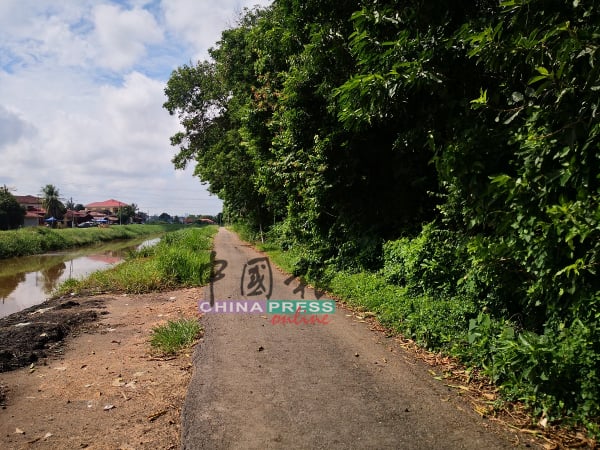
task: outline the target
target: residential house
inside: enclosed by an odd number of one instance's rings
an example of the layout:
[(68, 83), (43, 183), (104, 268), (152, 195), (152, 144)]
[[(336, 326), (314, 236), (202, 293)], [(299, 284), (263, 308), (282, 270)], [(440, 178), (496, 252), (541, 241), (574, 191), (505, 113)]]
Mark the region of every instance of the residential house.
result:
[(85, 211), (76, 211), (68, 209), (65, 214), (63, 220), (63, 226), (68, 228), (77, 226), (81, 223), (92, 220), (94, 216)]
[(95, 202), (85, 205), (87, 211), (92, 211), (101, 212), (111, 214), (117, 214), (119, 209), (126, 206), (130, 206), (126, 203), (124, 203), (114, 199), (110, 199), (102, 202)]
[(46, 212), (43, 206), (42, 202), (42, 198), (30, 195), (18, 196), (20, 195), (15, 195), (14, 197), (20, 205), (24, 208), (26, 213), (24, 219), (24, 226), (27, 227), (42, 225), (44, 224), (44, 217)]
[(110, 199), (102, 202), (95, 202), (85, 205), (87, 211), (93, 216), (96, 221), (102, 220), (102, 221), (106, 220), (110, 224), (117, 224), (121, 223), (121, 219), (118, 215), (119, 209), (131, 205), (114, 199)]

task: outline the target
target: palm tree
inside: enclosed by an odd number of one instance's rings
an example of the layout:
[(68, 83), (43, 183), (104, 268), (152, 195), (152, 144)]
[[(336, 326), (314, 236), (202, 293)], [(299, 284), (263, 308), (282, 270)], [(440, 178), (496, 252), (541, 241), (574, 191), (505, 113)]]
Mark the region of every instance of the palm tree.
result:
[(65, 207), (69, 210), (75, 210), (75, 204), (72, 199), (71, 197), (65, 204)]
[(46, 217), (54, 217), (58, 219), (64, 209), (64, 206), (61, 202), (59, 196), (59, 192), (57, 188), (51, 184), (47, 184), (46, 186), (42, 188), (42, 192), (43, 196), (42, 203), (46, 211)]

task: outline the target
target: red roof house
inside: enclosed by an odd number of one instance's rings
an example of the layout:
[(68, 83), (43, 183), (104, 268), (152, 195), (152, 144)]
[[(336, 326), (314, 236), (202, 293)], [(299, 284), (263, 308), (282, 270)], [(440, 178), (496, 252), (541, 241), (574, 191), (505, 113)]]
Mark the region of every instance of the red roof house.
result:
[(16, 195), (14, 196), (18, 203), (22, 206), (27, 210), (41, 210), (43, 205), (42, 204), (42, 199), (38, 197), (30, 195), (20, 196)]
[(42, 208), (42, 210), (29, 209), (26, 213), (24, 217), (24, 225), (25, 227), (42, 225), (44, 220), (45, 212)]
[(108, 211), (112, 213), (117, 213), (118, 209), (129, 205), (120, 201), (114, 199), (110, 199), (102, 202), (95, 202), (85, 205), (86, 209), (89, 211)]

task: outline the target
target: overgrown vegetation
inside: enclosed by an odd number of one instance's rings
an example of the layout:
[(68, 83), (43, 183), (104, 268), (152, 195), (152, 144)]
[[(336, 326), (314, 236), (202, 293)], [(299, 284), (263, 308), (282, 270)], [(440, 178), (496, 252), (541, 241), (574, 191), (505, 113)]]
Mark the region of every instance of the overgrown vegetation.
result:
[(178, 68), (167, 83), (165, 108), (180, 118), (184, 130), (171, 138), (179, 151), (173, 161), (178, 168), (196, 162), (196, 174), (225, 201), (224, 219), (244, 221), (250, 232), (265, 238), (293, 257), (293, 272), (329, 285), (334, 291), (378, 312), (382, 320), (432, 348), (450, 352), (484, 369), (502, 388), (506, 396), (526, 401), (537, 418), (583, 424), (597, 437), (600, 399), (600, 278), (597, 273), (600, 256), (600, 77), (598, 59), (600, 7), (597, 1), (544, 2), (540, 0), (470, 1), (384, 1), (279, 0), (267, 9), (247, 11), (236, 27), (226, 31), (211, 53), (212, 60)]
[(0, 232), (0, 259), (14, 257), (30, 255), (87, 245), (91, 245), (102, 242), (120, 239), (127, 239), (160, 233), (181, 228), (176, 225), (115, 225), (108, 227), (53, 229), (42, 227), (30, 227)]
[(200, 337), (202, 332), (202, 328), (197, 319), (180, 319), (176, 321), (168, 321), (166, 324), (158, 326), (153, 329), (150, 341), (152, 347), (164, 354), (174, 354), (183, 349), (192, 345), (196, 339)]
[(66, 295), (73, 292), (78, 293), (122, 292), (135, 294), (156, 291), (185, 286), (199, 286), (205, 284), (209, 281), (211, 270), (211, 260), (212, 238), (218, 229), (215, 225), (206, 227), (183, 229), (165, 234), (159, 243), (151, 247), (146, 247), (129, 255), (126, 261), (108, 270), (97, 271), (82, 280), (71, 279), (64, 282), (54, 294), (55, 296)]

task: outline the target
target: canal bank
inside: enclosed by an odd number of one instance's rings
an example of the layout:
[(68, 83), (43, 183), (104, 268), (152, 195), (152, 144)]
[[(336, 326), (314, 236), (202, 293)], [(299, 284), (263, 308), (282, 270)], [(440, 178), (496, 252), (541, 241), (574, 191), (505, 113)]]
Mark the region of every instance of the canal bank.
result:
[(0, 260), (0, 318), (14, 313), (45, 301), (60, 283), (70, 278), (79, 279), (97, 270), (107, 269), (120, 262), (131, 252), (136, 250), (142, 246), (154, 245), (160, 238), (156, 236), (151, 238), (147, 236), (141, 238), (113, 241), (113, 242), (67, 250)]
[(130, 239), (182, 229), (182, 225), (156, 224), (145, 224), (143, 225), (117, 225), (105, 227), (60, 229), (52, 229), (44, 227), (24, 228), (17, 230), (0, 231), (0, 265), (3, 259), (43, 253), (90, 245), (122, 239)]
[(183, 229), (163, 236), (162, 241), (148, 251), (138, 252), (125, 262), (105, 271), (96, 271), (88, 277), (78, 281), (72, 279), (62, 284), (59, 290), (61, 296), (0, 319), (0, 372), (13, 370), (53, 355), (66, 337), (82, 327), (99, 320), (105, 313), (105, 297), (111, 295), (119, 295), (125, 298), (127, 294), (139, 293), (163, 292), (180, 288), (189, 288), (206, 284), (210, 276), (212, 237), (216, 231), (216, 227)]
[[(217, 227), (187, 229), (167, 234), (152, 250), (102, 273), (102, 287), (93, 279), (71, 287), (94, 291), (104, 288), (102, 295), (90, 295), (72, 292), (0, 319), (0, 444), (0, 448), (29, 448), (33, 443), (44, 448), (179, 448), (180, 412), (192, 368), (190, 350), (167, 356), (152, 350), (150, 340), (152, 330), (168, 321), (198, 317), (197, 303), (204, 298), (202, 286), (210, 276), (212, 239)], [(132, 295), (127, 289), (138, 291), (144, 289), (145, 293)], [(134, 284), (120, 285), (125, 278)], [(108, 294), (106, 286), (117, 288)]]

